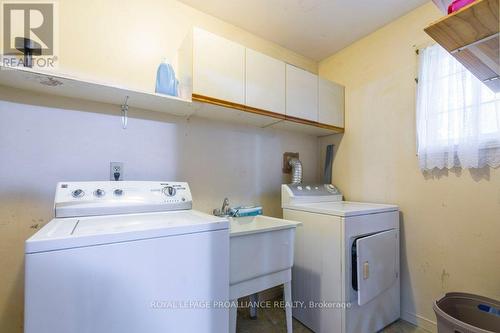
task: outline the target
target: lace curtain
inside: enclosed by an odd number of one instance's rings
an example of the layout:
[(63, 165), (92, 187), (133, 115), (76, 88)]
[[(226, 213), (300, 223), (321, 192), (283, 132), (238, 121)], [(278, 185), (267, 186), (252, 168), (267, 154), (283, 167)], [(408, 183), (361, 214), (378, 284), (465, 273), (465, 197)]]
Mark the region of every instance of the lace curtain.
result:
[(480, 168), (485, 166), (498, 167), (500, 163), (500, 93), (495, 94), (475, 77), (439, 45), (433, 45), (420, 51), (417, 99), (417, 136), (419, 165), (422, 170), (428, 170), (458, 167), (465, 168)]

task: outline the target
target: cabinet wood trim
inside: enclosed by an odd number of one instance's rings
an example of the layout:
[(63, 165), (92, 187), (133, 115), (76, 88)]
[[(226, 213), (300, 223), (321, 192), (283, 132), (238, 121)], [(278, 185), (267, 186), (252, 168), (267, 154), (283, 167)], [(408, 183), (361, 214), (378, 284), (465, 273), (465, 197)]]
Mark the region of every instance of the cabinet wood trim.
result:
[(267, 116), (281, 120), (285, 120), (285, 115), (280, 114), (256, 108), (251, 107), (244, 105), (215, 98), (201, 95), (197, 94), (192, 94), (192, 100), (195, 101), (225, 107), (235, 109), (242, 111), (260, 115)]
[(344, 128), (317, 122), (296, 117), (288, 116), (281, 114), (248, 106), (232, 102), (226, 101), (211, 97), (201, 95), (197, 94), (192, 94), (192, 100), (197, 102), (206, 103), (223, 107), (231, 108), (245, 112), (271, 117), (276, 119), (289, 121), (295, 123), (307, 125), (333, 131), (339, 133), (344, 133)]
[(301, 124), (313, 126), (342, 133), (344, 132), (344, 128), (339, 127), (327, 124), (317, 122), (309, 120), (291, 116), (285, 116), (285, 120)]

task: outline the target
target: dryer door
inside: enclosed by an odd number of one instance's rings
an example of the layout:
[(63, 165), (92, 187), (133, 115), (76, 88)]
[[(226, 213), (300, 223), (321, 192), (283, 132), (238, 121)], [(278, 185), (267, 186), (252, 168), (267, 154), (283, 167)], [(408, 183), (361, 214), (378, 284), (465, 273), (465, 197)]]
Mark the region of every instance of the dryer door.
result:
[(356, 254), (358, 294), (358, 304), (361, 306), (369, 302), (392, 285), (396, 280), (399, 273), (398, 261), (399, 241), (399, 231), (394, 229), (356, 239)]

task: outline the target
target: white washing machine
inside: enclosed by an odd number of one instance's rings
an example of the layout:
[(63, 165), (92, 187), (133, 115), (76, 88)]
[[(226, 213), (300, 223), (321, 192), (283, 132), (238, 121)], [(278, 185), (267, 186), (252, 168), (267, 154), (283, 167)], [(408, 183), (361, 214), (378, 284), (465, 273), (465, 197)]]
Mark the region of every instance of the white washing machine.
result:
[(294, 302), (293, 316), (316, 333), (374, 333), (400, 318), (399, 233), (399, 215), (398, 206), (342, 201), (342, 195), (331, 185), (282, 185), (282, 205), (284, 218), (302, 222), (296, 233), (294, 266), (292, 272), (292, 298)]
[(173, 182), (98, 182), (58, 183), (55, 200), (55, 218), (25, 242), (25, 333), (103, 333), (228, 332), (228, 309), (221, 304), (228, 300), (229, 280), (229, 225), (227, 220), (192, 210), (192, 197), (187, 183)]

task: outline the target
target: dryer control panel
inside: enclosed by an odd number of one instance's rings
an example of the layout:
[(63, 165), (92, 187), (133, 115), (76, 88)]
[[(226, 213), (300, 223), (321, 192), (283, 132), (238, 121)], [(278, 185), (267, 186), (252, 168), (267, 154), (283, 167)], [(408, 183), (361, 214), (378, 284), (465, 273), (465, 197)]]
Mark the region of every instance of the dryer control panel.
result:
[(57, 186), (54, 205), (56, 217), (72, 217), (119, 214), (143, 213), (192, 209), (192, 198), (188, 183), (183, 182), (125, 181), (98, 181), (96, 182), (60, 182)]
[(342, 201), (343, 196), (335, 186), (330, 184), (282, 184), (282, 207), (288, 204), (310, 203), (315, 202), (323, 202)]

